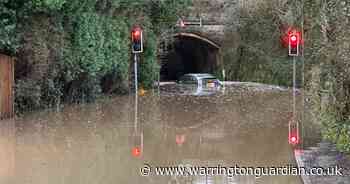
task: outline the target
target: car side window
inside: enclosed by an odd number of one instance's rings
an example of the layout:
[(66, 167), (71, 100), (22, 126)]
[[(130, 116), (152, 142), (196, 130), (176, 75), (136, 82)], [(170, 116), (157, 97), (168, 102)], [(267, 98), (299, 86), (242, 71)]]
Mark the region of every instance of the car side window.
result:
[(184, 76), (180, 79), (181, 83), (186, 84), (195, 84), (196, 82), (196, 81), (195, 77), (189, 76)]
[(188, 79), (188, 77), (186, 76), (182, 76), (180, 79), (181, 84), (182, 83), (186, 83), (186, 82)]
[(191, 78), (189, 76), (185, 76), (183, 81), (184, 81), (185, 84), (190, 84), (190, 82)]
[(186, 84), (188, 79), (187, 80), (187, 76), (183, 76), (180, 78), (180, 82), (183, 84)]
[(190, 80), (190, 84), (197, 84), (197, 79), (195, 77), (191, 76), (189, 82)]

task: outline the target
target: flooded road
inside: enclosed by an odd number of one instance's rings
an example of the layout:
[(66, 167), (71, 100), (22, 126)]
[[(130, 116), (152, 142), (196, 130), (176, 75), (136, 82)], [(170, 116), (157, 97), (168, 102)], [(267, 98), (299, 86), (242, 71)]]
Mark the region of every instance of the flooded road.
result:
[(242, 166), (265, 167), (295, 165), (293, 150), (288, 143), (288, 115), (292, 108), (291, 92), (271, 89), (262, 90), (257, 87), (250, 88), (239, 86), (227, 88), (224, 92), (210, 96), (199, 96), (177, 95), (163, 91), (159, 94), (150, 92), (138, 98), (137, 118), (135, 120), (135, 105), (134, 96), (122, 96), (98, 102), (94, 104), (74, 105), (63, 108), (60, 112), (47, 111), (31, 113), (12, 121), (2, 121), (0, 135), (0, 182), (6, 184), (146, 184), (220, 184), (302, 184), (299, 176), (264, 176), (257, 178), (253, 176), (157, 176), (153, 173), (149, 176), (141, 176), (140, 170), (145, 163), (154, 166), (176, 166), (180, 165), (209, 166), (214, 167), (218, 165), (230, 167), (237, 165)]

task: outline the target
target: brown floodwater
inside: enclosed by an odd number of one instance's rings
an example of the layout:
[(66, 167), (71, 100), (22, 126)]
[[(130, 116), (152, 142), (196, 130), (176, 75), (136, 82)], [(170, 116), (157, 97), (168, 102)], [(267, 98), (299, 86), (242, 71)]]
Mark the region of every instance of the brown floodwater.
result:
[(29, 113), (15, 120), (1, 121), (0, 142), (0, 182), (6, 184), (178, 184), (276, 184), (302, 184), (299, 176), (264, 176), (260, 177), (250, 176), (199, 175), (195, 176), (156, 176), (153, 169), (149, 176), (141, 176), (140, 169), (146, 164), (153, 166), (173, 166), (186, 165), (215, 167), (219, 165), (229, 167), (237, 165), (241, 167), (265, 167), (295, 165), (294, 153), (292, 147), (288, 143), (288, 122), (292, 105), (291, 91), (285, 91), (255, 87), (244, 87), (236, 85), (214, 95), (204, 96), (181, 95), (162, 91), (160, 93), (149, 91), (143, 96), (139, 97), (136, 112), (134, 96), (120, 96), (109, 99), (104, 99), (92, 104), (70, 105), (58, 110), (49, 110)]

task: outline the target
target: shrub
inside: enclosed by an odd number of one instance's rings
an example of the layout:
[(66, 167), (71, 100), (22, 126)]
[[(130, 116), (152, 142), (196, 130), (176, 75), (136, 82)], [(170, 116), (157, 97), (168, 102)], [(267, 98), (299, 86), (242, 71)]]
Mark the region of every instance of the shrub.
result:
[(17, 18), (16, 11), (11, 4), (11, 0), (0, 0), (0, 52), (12, 55), (16, 53), (19, 46), (19, 36), (16, 29), (17, 27)]
[(140, 81), (142, 86), (146, 88), (148, 88), (152, 87), (154, 82), (158, 79), (158, 75), (160, 68), (159, 64), (158, 64), (156, 59), (157, 59), (156, 51), (157, 51), (156, 37), (154, 33), (150, 32), (147, 37), (147, 41), (145, 46), (145, 50), (143, 58), (143, 61), (140, 62)]
[(339, 150), (350, 153), (350, 120), (340, 121), (340, 116), (333, 112), (325, 112), (321, 114), (321, 119), (320, 117), (323, 127), (323, 134), (324, 138), (333, 142), (336, 143), (336, 146)]
[(16, 93), (15, 94), (15, 100), (16, 98), (15, 105), (15, 109), (17, 113), (20, 112), (26, 111), (30, 109), (36, 109), (40, 107), (41, 106), (40, 102), (41, 90), (40, 85), (38, 85), (35, 81), (29, 80), (17, 80), (16, 82), (15, 89)]
[(34, 11), (44, 12), (49, 13), (52, 11), (56, 11), (61, 10), (66, 2), (66, 0), (31, 0), (30, 2), (34, 9)]
[(64, 100), (71, 101), (91, 101), (103, 93), (118, 92), (124, 92), (128, 84), (128, 76), (130, 61), (130, 37), (129, 32), (132, 25), (141, 22), (145, 32), (145, 50), (140, 63), (140, 82), (145, 87), (151, 87), (154, 80), (156, 80), (159, 69), (157, 62), (157, 39), (156, 34), (174, 24), (178, 17), (178, 12), (183, 11), (191, 0), (157, 0), (153, 1), (135, 0), (34, 0), (21, 1), (0, 0), (0, 51), (19, 56), (19, 60), (22, 71), (16, 75), (16, 103), (19, 110), (31, 110), (42, 107), (50, 107)]
[(112, 73), (117, 76), (122, 80), (126, 80), (127, 78), (129, 63), (129, 52), (128, 41), (127, 25), (123, 19), (118, 19), (97, 14), (92, 12), (93, 13), (84, 13), (76, 18), (73, 23), (73, 31), (71, 35), (72, 42), (66, 50), (64, 64), (66, 79), (68, 84), (74, 83), (74, 85), (70, 85), (68, 90), (75, 93), (68, 96), (77, 97), (82, 97), (90, 99), (93, 99), (101, 93), (100, 82), (105, 75)]

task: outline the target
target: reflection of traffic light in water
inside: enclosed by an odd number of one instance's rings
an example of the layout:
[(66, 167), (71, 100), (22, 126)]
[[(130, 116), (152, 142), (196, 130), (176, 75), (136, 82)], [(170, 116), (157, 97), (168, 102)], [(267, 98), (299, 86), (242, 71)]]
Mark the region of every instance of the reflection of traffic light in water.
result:
[(138, 133), (140, 134), (134, 134), (132, 138), (134, 140), (132, 140), (133, 142), (133, 146), (131, 152), (132, 150), (132, 155), (135, 157), (141, 157), (143, 153), (143, 133)]
[(289, 134), (288, 136), (289, 144), (296, 145), (300, 143), (299, 130), (299, 124), (296, 120), (295, 122), (293, 119), (290, 121), (289, 122)]
[[(138, 92), (136, 87), (134, 109), (134, 128), (133, 133), (131, 138), (132, 144), (132, 148), (131, 152), (134, 157), (141, 157), (143, 153), (143, 131), (142, 126), (139, 125), (138, 120)], [(132, 35), (138, 36), (140, 33), (142, 36), (142, 33), (133, 32)], [(137, 81), (135, 86), (137, 87)], [(136, 54), (135, 55), (136, 57)], [(141, 89), (142, 91), (142, 88)]]
[(176, 139), (176, 143), (178, 146), (182, 146), (184, 143), (186, 139), (185, 135), (183, 134), (176, 134), (175, 141)]
[(141, 155), (141, 148), (139, 146), (135, 146), (134, 148), (133, 146), (132, 152), (133, 156), (138, 157)]

